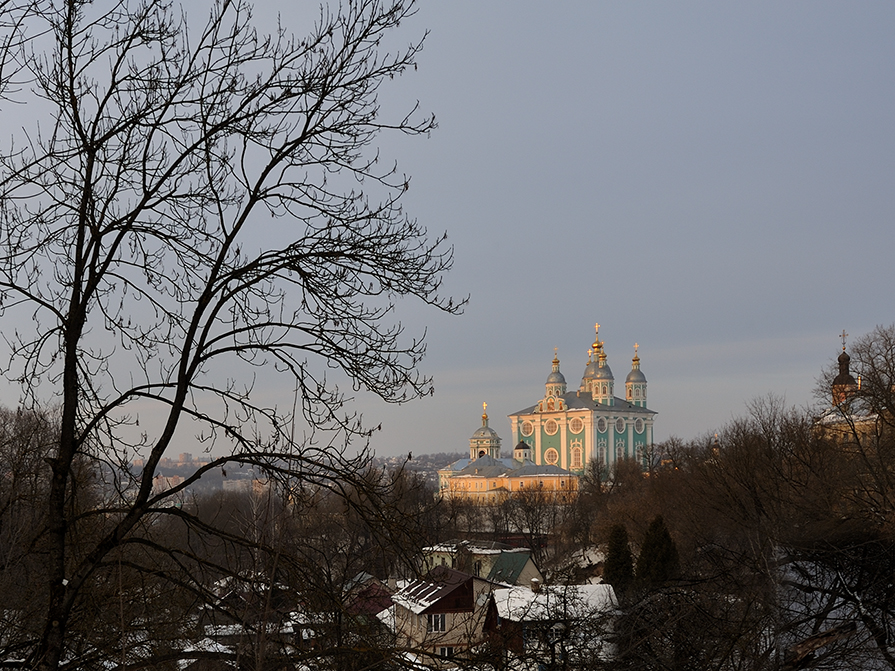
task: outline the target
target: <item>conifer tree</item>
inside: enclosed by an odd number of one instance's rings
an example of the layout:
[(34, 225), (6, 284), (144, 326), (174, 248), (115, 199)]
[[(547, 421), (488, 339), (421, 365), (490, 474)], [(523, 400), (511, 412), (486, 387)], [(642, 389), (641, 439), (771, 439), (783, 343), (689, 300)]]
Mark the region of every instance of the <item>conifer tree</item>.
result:
[(607, 547), (607, 552), (603, 574), (603, 581), (613, 586), (617, 594), (622, 594), (627, 591), (633, 582), (634, 574), (633, 557), (630, 549), (627, 531), (625, 525), (617, 524), (610, 529)]
[(670, 535), (661, 515), (657, 515), (651, 523), (645, 535), (636, 566), (636, 582), (643, 588), (659, 587), (677, 575), (679, 568), (679, 558), (676, 545)]

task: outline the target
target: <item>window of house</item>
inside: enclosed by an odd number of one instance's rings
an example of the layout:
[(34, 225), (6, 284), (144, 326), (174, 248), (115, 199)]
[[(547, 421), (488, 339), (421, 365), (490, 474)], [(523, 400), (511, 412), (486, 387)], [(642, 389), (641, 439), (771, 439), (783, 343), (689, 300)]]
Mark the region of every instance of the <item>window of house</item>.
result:
[(438, 647), (438, 654), (443, 657), (452, 658), (454, 655), (454, 647), (450, 646), (445, 647)]
[(478, 577), (482, 576), (481, 575), (482, 566), (482, 562), (480, 561), (475, 561), (474, 566), (474, 575)]
[(446, 632), (446, 616), (443, 612), (438, 614), (427, 614), (427, 632)]

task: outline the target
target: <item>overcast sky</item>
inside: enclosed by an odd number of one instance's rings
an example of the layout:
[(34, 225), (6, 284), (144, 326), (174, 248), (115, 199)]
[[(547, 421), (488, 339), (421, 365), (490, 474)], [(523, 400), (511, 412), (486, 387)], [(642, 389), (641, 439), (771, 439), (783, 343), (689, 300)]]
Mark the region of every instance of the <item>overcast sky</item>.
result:
[(406, 205), (432, 232), (448, 231), (457, 258), (447, 285), (455, 295), (471, 295), (465, 316), (450, 319), (407, 303), (399, 311), (410, 329), (428, 328), (429, 354), (423, 369), (436, 377), (436, 396), (394, 409), (362, 398), (365, 415), (384, 427), (373, 443), (380, 454), (466, 450), (486, 400), (491, 421), (510, 449), (508, 415), (540, 399), (555, 346), (571, 388), (580, 381), (596, 321), (617, 382), (624, 382), (636, 340), (649, 386), (649, 407), (657, 412), (656, 439), (704, 435), (744, 412), (748, 400), (773, 392), (795, 405), (810, 404), (817, 375), (838, 354), (842, 329), (855, 336), (895, 320), (892, 259), (895, 209), (895, 3), (809, 3), (469, 2), (424, 2), (413, 21), (400, 27), (406, 40), (430, 30), (417, 70), (383, 93), (386, 107), (416, 100), (436, 114), (440, 128), (427, 139), (384, 138), (384, 147), (413, 178)]
[[(393, 39), (405, 46), (430, 31), (416, 70), (382, 88), (381, 102), (386, 113), (406, 112), (418, 100), (423, 111), (435, 113), (440, 127), (427, 138), (382, 135), (380, 149), (413, 179), (404, 204), (435, 236), (446, 230), (455, 250), (455, 267), (446, 280), (447, 292), (470, 299), (464, 316), (448, 317), (411, 300), (400, 303), (397, 313), (411, 334), (428, 333), (429, 353), (422, 370), (435, 377), (435, 396), (398, 407), (362, 395), (357, 401), (369, 424), (383, 424), (372, 445), (381, 454), (465, 451), (486, 402), (492, 423), (510, 448), (508, 415), (541, 399), (555, 346), (571, 389), (578, 386), (597, 322), (619, 388), (630, 368), (635, 341), (649, 385), (648, 406), (656, 412), (655, 439), (700, 437), (744, 413), (749, 400), (772, 393), (799, 407), (814, 402), (815, 379), (839, 352), (842, 329), (854, 337), (895, 320), (895, 244), (895, 2), (564, 2), (421, 0), (417, 16), (401, 25)], [(280, 6), (282, 25), (300, 35), (307, 34), (314, 1)], [(290, 392), (258, 382), (259, 402), (292, 405)], [(258, 20), (272, 26), (276, 4), (258, 3)], [(187, 426), (178, 449), (193, 449)]]

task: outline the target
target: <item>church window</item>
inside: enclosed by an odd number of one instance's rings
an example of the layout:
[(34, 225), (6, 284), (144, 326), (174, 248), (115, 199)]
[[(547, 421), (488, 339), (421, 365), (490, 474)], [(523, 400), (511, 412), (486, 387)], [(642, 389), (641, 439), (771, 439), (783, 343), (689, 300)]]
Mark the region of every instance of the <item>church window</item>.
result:
[(558, 430), (558, 425), (556, 421), (551, 419), (545, 423), (545, 432), (549, 435), (555, 435)]
[(600, 446), (599, 449), (599, 460), (601, 464), (606, 464), (606, 447), (604, 446)]
[(641, 395), (640, 388), (636, 388), (634, 391), (634, 396), (639, 399)]
[(602, 417), (598, 419), (597, 424), (597, 428), (598, 432), (603, 433), (607, 430), (607, 424), (606, 419)]
[(637, 418), (634, 423), (634, 428), (637, 433), (642, 433), (644, 428), (644, 423), (642, 419), (641, 418)]
[(624, 457), (624, 448), (620, 446), (616, 446), (616, 459), (617, 461), (621, 461)]
[(632, 398), (632, 389), (628, 388), (627, 391), (627, 398)]
[(544, 459), (548, 464), (553, 465), (557, 463), (558, 459), (558, 453), (556, 449), (550, 448), (545, 453)]
[(583, 422), (580, 418), (576, 417), (571, 419), (569, 426), (571, 433), (576, 434), (580, 433), (583, 428)]
[(643, 451), (642, 446), (638, 445), (635, 449), (635, 454), (636, 460), (640, 463), (642, 463), (643, 459)]
[(581, 448), (577, 447), (572, 449), (571, 462), (571, 468), (582, 468), (582, 452)]
[(533, 426), (532, 422), (528, 421), (524, 421), (522, 424), (521, 432), (523, 436), (531, 436), (533, 432)]
[(616, 432), (622, 433), (625, 429), (625, 422), (623, 418), (618, 418), (616, 421), (616, 427), (615, 425)]

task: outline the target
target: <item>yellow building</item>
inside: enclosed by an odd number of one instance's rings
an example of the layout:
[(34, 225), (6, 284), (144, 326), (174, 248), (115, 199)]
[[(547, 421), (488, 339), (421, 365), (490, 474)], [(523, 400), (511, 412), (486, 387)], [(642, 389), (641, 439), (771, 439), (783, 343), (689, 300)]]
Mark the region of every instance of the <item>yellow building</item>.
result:
[(441, 497), (467, 500), (484, 504), (495, 504), (501, 502), (511, 495), (541, 496), (556, 502), (566, 502), (574, 499), (578, 489), (578, 476), (557, 466), (548, 464), (538, 465), (531, 460), (531, 448), (521, 441), (514, 450), (513, 458), (500, 458), (500, 437), (488, 424), (488, 416), (486, 412), (482, 416), (482, 424), (470, 438), (470, 458), (459, 460), (439, 471), (439, 484)]

